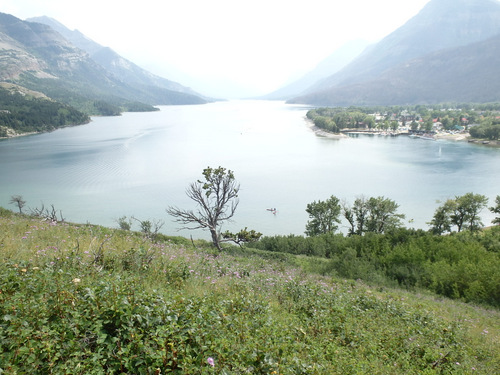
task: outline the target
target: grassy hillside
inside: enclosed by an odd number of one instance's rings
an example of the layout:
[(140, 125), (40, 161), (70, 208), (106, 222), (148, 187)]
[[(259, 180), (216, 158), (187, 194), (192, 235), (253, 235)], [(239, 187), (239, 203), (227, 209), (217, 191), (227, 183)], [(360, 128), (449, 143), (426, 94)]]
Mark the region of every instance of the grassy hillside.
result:
[(371, 287), (360, 282), (323, 277), (313, 273), (315, 258), (228, 247), (224, 253), (215, 253), (203, 242), (192, 243), (182, 238), (157, 237), (155, 242), (139, 233), (86, 225), (50, 222), (0, 209), (0, 373), (7, 374), (166, 374), (496, 374), (500, 372), (500, 312), (422, 294)]

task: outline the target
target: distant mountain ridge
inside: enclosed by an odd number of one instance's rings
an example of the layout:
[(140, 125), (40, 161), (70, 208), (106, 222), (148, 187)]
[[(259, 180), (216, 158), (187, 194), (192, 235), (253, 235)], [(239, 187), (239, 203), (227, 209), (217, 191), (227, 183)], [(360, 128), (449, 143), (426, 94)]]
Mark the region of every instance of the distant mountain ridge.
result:
[[(185, 104), (204, 104), (208, 100), (192, 93), (176, 91), (163, 87), (167, 83), (151, 74), (150, 81), (135, 84), (132, 78), (134, 70), (130, 69), (127, 78), (119, 77), (92, 58), (89, 53), (75, 46), (62, 35), (51, 27), (41, 23), (23, 21), (11, 15), (0, 13), (0, 80), (17, 84), (32, 90), (39, 91), (54, 99), (73, 106), (88, 113), (94, 113), (96, 108), (113, 107), (125, 110), (145, 110), (152, 105)], [(143, 69), (135, 72), (143, 77), (148, 75)], [(128, 66), (135, 67), (131, 62)], [(158, 82), (154, 83), (156, 77)]]
[(290, 101), (300, 103), (306, 100), (320, 106), (386, 105), (428, 104), (451, 102), (463, 103), (468, 102), (475, 103), (498, 102), (500, 98), (500, 34), (485, 41), (471, 44), (461, 47), (442, 50), (405, 62), (389, 70), (372, 80), (315, 92), (303, 97), (296, 98)]
[(202, 95), (189, 88), (178, 83), (155, 75), (141, 68), (132, 62), (124, 58), (110, 48), (101, 45), (87, 37), (78, 30), (71, 30), (56, 20), (47, 16), (28, 18), (26, 22), (35, 22), (45, 24), (51, 27), (62, 35), (75, 46), (87, 52), (92, 59), (114, 75), (118, 79), (128, 84), (146, 86), (151, 86), (198, 96), (202, 97)]
[[(318, 82), (301, 95), (289, 102), (326, 105), (397, 104), (387, 100), (397, 100), (400, 105), (406, 100), (411, 100), (408, 104), (427, 102), (434, 100), (451, 100), (459, 96), (467, 101), (482, 97), (500, 101), (500, 77), (498, 70), (487, 61), (492, 55), (478, 49), (474, 45), (500, 34), (500, 2), (496, 0), (431, 0), (421, 11), (404, 25), (364, 52), (351, 63), (337, 73)], [(473, 91), (473, 86), (467, 90), (470, 95), (455, 95), (444, 88), (451, 87), (444, 79), (450, 75), (436, 74), (435, 65), (440, 57), (431, 54), (441, 51), (453, 57), (451, 50), (460, 48), (469, 45), (478, 55), (473, 58), (476, 71), (467, 68), (471, 60), (455, 58), (448, 61), (448, 71), (463, 75), (454, 76), (455, 81), (463, 79), (469, 82), (475, 82), (475, 74), (484, 75), (484, 70), (488, 69), (490, 76), (489, 94), (481, 95)], [(442, 94), (426, 97), (417, 95), (417, 91), (424, 96), (425, 90), (416, 90), (414, 95), (399, 96), (400, 91), (412, 91), (412, 86), (431, 86), (441, 88)], [(415, 67), (415, 59), (419, 59), (419, 77), (405, 75), (403, 67), (407, 63)], [(495, 48), (496, 39), (492, 39), (489, 48)], [(467, 54), (460, 50), (461, 56), (465, 58)], [(467, 77), (462, 77), (467, 72)]]
[(285, 100), (298, 95), (305, 91), (316, 82), (337, 72), (344, 67), (360, 54), (364, 49), (368, 47), (369, 42), (362, 40), (356, 40), (346, 43), (329, 56), (318, 64), (314, 69), (303, 76), (299, 79), (273, 92), (262, 97), (263, 99), (272, 100)]

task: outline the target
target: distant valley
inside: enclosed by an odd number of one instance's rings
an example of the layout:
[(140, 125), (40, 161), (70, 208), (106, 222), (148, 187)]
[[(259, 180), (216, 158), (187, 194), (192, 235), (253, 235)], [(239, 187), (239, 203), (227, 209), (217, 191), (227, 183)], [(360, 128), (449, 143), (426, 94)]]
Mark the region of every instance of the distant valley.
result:
[[(320, 106), (430, 105), (440, 103), (483, 103), (500, 101), (500, 2), (496, 0), (431, 0), (417, 15), (377, 43), (369, 45), (364, 41), (353, 41), (340, 48), (300, 79), (259, 98)], [(8, 103), (7, 92), (17, 92), (16, 102), (29, 106), (32, 99), (51, 101), (42, 104), (49, 107), (73, 108), (83, 114), (68, 116), (55, 115), (45, 119), (48, 128), (86, 122), (89, 115), (118, 115), (125, 111), (154, 111), (156, 105), (187, 105), (208, 103), (214, 100), (179, 83), (153, 74), (124, 58), (110, 48), (100, 45), (76, 30), (70, 30), (56, 20), (43, 16), (24, 21), (8, 14), (0, 13), (0, 81), (7, 90), (0, 93)], [(0, 134), (17, 134), (9, 124), (18, 123), (19, 131), (27, 128), (19, 124), (19, 119), (33, 111), (18, 113), (13, 119), (14, 108), (11, 104), (4, 104)]]

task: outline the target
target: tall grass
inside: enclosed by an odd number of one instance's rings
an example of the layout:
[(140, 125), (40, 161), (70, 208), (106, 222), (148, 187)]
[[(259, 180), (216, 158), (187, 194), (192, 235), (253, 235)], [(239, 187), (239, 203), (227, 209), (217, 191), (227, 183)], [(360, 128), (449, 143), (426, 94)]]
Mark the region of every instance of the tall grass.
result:
[(0, 374), (369, 374), (496, 374), (500, 372), (500, 313), (454, 301), (392, 289), (373, 288), (358, 281), (324, 277), (307, 271), (316, 267), (305, 258), (259, 250), (228, 248), (222, 253), (215, 252), (205, 244), (165, 238), (155, 243), (137, 233), (94, 226), (46, 222), (1, 211), (0, 221)]

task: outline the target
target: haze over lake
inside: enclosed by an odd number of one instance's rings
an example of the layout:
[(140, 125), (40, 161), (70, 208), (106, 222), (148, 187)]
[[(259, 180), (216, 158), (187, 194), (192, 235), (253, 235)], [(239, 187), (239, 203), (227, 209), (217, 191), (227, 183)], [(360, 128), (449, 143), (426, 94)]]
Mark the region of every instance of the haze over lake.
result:
[[(423, 140), (399, 137), (362, 136), (340, 140), (318, 137), (310, 128), (305, 116), (308, 107), (286, 105), (281, 102), (251, 101), (229, 101), (196, 106), (164, 106), (159, 112), (143, 113), (126, 113), (119, 117), (98, 117), (87, 125), (62, 129), (49, 133), (0, 141), (0, 206), (15, 209), (9, 202), (11, 195), (23, 195), (28, 207), (55, 206), (68, 221), (99, 224), (116, 227), (116, 219), (125, 215), (145, 220), (164, 220), (163, 233), (208, 238), (208, 233), (201, 232), (177, 231), (178, 226), (165, 212), (166, 206), (173, 205), (183, 208), (196, 208), (185, 194), (186, 186), (202, 177), (203, 168), (222, 166), (232, 170), (241, 186), (240, 204), (233, 222), (223, 229), (237, 230), (247, 227), (268, 235), (281, 234), (303, 234), (307, 220), (306, 205), (315, 200), (324, 200), (333, 195), (352, 203), (357, 196), (384, 196), (394, 200), (400, 205), (399, 212), (406, 214), (406, 226), (426, 229), (440, 201), (469, 192), (487, 195), (492, 206), (496, 195), (500, 194), (500, 150), (461, 142)], [(493, 215), (486, 209), (482, 214), (484, 224), (489, 225)], [(277, 215), (272, 214), (267, 208), (277, 208)]]

